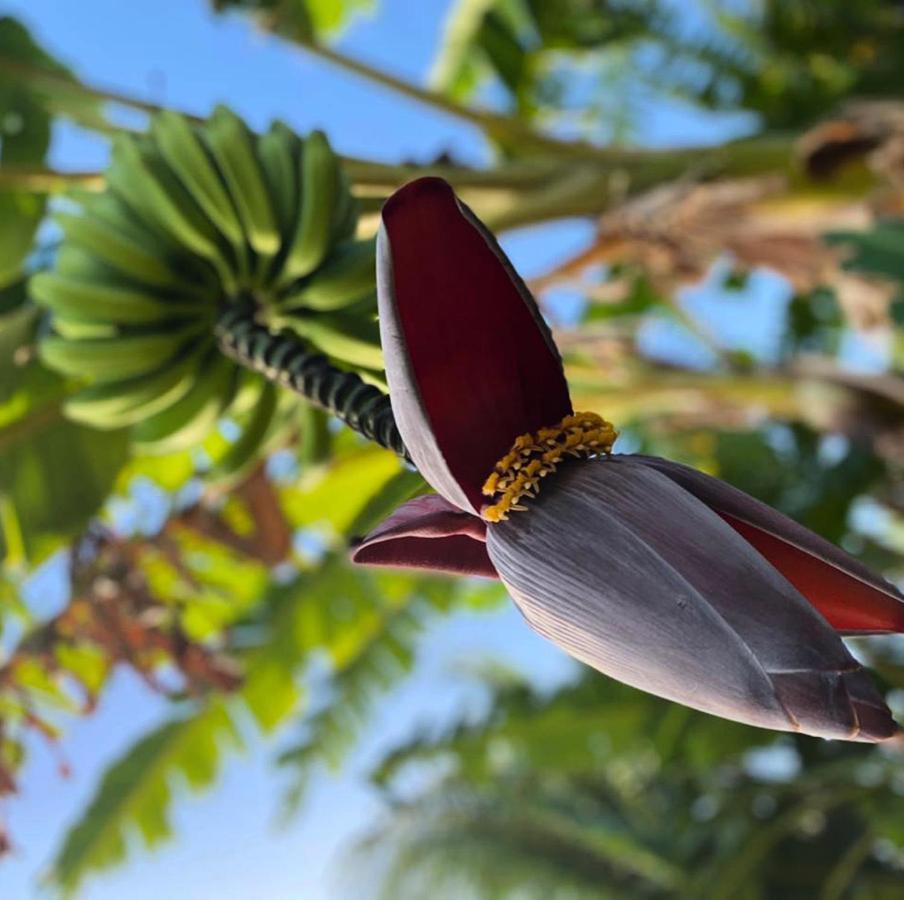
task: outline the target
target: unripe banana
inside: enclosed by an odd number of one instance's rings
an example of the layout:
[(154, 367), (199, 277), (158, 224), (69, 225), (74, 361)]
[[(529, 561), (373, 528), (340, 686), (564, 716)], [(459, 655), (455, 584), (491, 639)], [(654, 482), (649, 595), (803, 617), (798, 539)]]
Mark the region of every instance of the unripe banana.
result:
[(329, 426), (330, 420), (328, 414), (310, 404), (305, 404), (299, 411), (300, 427), (300, 437), (297, 454), (300, 463), (304, 472), (310, 467), (325, 463), (329, 460), (332, 450), (332, 436)]
[[(148, 225), (123, 201), (110, 191), (100, 194), (77, 194), (85, 216), (107, 226), (145, 248), (147, 252), (156, 256), (175, 272), (179, 280), (180, 292), (187, 295), (217, 299), (221, 299), (222, 291), (214, 271), (205, 260), (187, 253), (184, 247), (167, 233)], [(71, 248), (66, 242), (61, 249), (60, 254)]]
[(155, 116), (152, 121), (151, 132), (164, 159), (203, 211), (233, 246), (243, 246), (244, 234), (237, 211), (209, 152), (193, 125), (184, 117), (170, 110), (165, 110)]
[(111, 227), (96, 217), (61, 212), (55, 217), (63, 230), (67, 245), (80, 247), (115, 270), (154, 287), (179, 291), (182, 279), (157, 255), (148, 251), (145, 243), (136, 240), (121, 228)]
[(298, 168), (301, 150), (301, 143), (297, 136), (282, 122), (274, 121), (267, 132), (258, 137), (257, 148), (280, 230), (283, 235), (291, 235), (296, 219), (297, 211), (300, 200), (300, 184), (298, 180)]
[(353, 195), (350, 181), (346, 172), (340, 169), (340, 179), (339, 195), (334, 213), (332, 228), (332, 239), (334, 243), (340, 243), (354, 238), (357, 230), (360, 208), (360, 203)]
[(278, 395), (276, 387), (272, 383), (264, 382), (258, 401), (252, 411), (239, 437), (217, 464), (215, 474), (235, 478), (241, 476), (256, 458), (259, 450), (266, 438), (276, 411)]
[(303, 198), (296, 228), (287, 252), (280, 281), (281, 285), (309, 274), (320, 265), (327, 254), (330, 245), (334, 212), (339, 195), (340, 183), (338, 162), (323, 132), (314, 130), (304, 142), (301, 156), (300, 177)]
[(100, 427), (131, 427), (137, 447), (165, 453), (203, 440), (221, 415), (237, 416), (246, 423), (241, 437), (225, 455), (221, 471), (233, 478), (284, 434), (284, 427), (296, 421), (296, 399), (280, 394), (257, 374), (244, 373), (213, 347), (213, 322), (224, 303), (257, 301), (269, 324), (278, 328), (280, 317), (330, 356), (363, 368), (381, 367), (375, 324), (359, 304), (371, 310), (374, 287), (373, 241), (353, 241), (359, 211), (338, 161), (322, 131), (302, 142), (285, 124), (275, 121), (264, 135), (253, 135), (239, 118), (222, 106), (201, 126), (171, 112), (154, 117), (149, 137), (117, 136), (105, 191), (98, 195), (76, 192), (71, 195), (81, 210), (59, 214), (65, 237), (53, 271), (32, 278), (31, 293), (52, 315), (53, 332), (42, 341), (41, 353), (48, 366), (88, 384), (67, 406), (69, 416)]
[(80, 247), (64, 242), (61, 246), (57, 254), (54, 267), (57, 274), (78, 279), (93, 280), (99, 283), (110, 281), (114, 283), (120, 278), (119, 273), (92, 253)]
[(189, 448), (200, 443), (213, 428), (232, 398), (238, 373), (234, 364), (220, 353), (218, 349), (212, 348), (198, 366), (190, 389), (177, 401), (158, 413), (139, 422), (132, 431), (132, 438), (135, 444), (146, 452), (169, 453)]
[(71, 340), (79, 340), (91, 338), (115, 338), (119, 332), (118, 327), (107, 323), (101, 323), (74, 317), (65, 317), (54, 314), (53, 321), (54, 331), (61, 337)]
[(322, 352), (344, 363), (368, 369), (380, 370), (384, 367), (377, 323), (363, 316), (334, 313), (333, 314), (297, 315), (279, 316), (278, 323), (286, 325), (303, 337), (309, 340)]
[(200, 348), (188, 350), (183, 356), (152, 373), (114, 382), (96, 384), (84, 389), (67, 400), (65, 406), (68, 417), (99, 429), (110, 429), (130, 426), (154, 416), (180, 402), (194, 383)]
[(249, 243), (257, 254), (268, 257), (275, 255), (280, 248), (281, 237), (265, 180), (256, 152), (253, 138), (245, 123), (229, 109), (219, 105), (207, 123), (205, 133), (209, 147), (231, 195)]
[(375, 292), (375, 248), (373, 239), (346, 243), (335, 248), (324, 264), (309, 276), (292, 288), (291, 293), (278, 303), (281, 309), (291, 310), (303, 307), (323, 311), (337, 310)]
[(237, 382), (233, 397), (225, 413), (231, 417), (242, 417), (256, 407), (264, 390), (266, 383), (265, 379), (257, 373), (248, 369), (239, 369)]
[(46, 337), (40, 344), (41, 357), (49, 367), (66, 375), (77, 376), (98, 382), (122, 381), (152, 372), (174, 359), (186, 345), (198, 340), (200, 329), (196, 322), (167, 333), (156, 332), (148, 334), (119, 334), (114, 337), (73, 340), (55, 336)]
[(191, 307), (194, 315), (209, 314), (214, 308), (213, 302), (214, 295), (206, 292), (200, 285), (183, 280), (177, 289), (166, 291), (147, 285), (139, 286), (122, 273), (112, 268), (100, 259), (80, 247), (64, 243), (60, 248), (56, 256), (55, 274), (64, 278), (105, 287), (127, 290), (140, 290), (144, 293), (155, 296), (159, 293), (160, 300), (182, 304)]
[(114, 192), (156, 230), (167, 234), (192, 252), (206, 260), (214, 267), (224, 288), (230, 293), (236, 289), (235, 277), (214, 227), (152, 146), (140, 144), (129, 135), (120, 135), (113, 139), (113, 164), (106, 177)]
[(196, 305), (190, 300), (170, 300), (162, 293), (153, 294), (133, 287), (84, 280), (43, 271), (35, 275), (30, 282), (30, 291), (33, 298), (62, 317), (79, 318), (94, 322), (114, 324), (138, 324), (165, 323), (171, 320), (186, 320), (196, 315)]

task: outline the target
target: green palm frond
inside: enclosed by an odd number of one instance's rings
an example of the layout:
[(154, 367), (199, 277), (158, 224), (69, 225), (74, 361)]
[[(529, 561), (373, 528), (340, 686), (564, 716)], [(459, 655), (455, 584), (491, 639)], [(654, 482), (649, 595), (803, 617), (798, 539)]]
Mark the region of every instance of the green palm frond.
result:
[(66, 896), (74, 894), (88, 876), (121, 863), (126, 858), (131, 838), (137, 835), (146, 848), (154, 847), (172, 835), (170, 809), (174, 792), (181, 782), (196, 790), (209, 786), (217, 775), (224, 750), (239, 743), (238, 733), (227, 710), (221, 703), (213, 702), (181, 717), (171, 719), (140, 739), (109, 767), (98, 784), (91, 802), (68, 832), (51, 866), (48, 881)]

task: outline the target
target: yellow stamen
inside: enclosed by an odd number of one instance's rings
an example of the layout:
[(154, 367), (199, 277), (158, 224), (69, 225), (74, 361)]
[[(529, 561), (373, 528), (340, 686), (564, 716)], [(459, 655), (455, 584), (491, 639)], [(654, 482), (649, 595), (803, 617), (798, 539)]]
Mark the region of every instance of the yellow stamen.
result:
[(540, 428), (535, 434), (523, 434), (516, 438), (510, 451), (498, 461), (483, 487), (483, 495), (496, 498), (494, 503), (482, 510), (482, 516), (489, 522), (505, 521), (510, 511), (522, 511), (528, 508), (518, 502), (523, 498), (533, 498), (539, 493), (541, 480), (556, 470), (558, 465), (567, 457), (590, 457), (609, 454), (618, 434), (610, 423), (594, 413), (584, 412), (565, 417), (556, 426)]

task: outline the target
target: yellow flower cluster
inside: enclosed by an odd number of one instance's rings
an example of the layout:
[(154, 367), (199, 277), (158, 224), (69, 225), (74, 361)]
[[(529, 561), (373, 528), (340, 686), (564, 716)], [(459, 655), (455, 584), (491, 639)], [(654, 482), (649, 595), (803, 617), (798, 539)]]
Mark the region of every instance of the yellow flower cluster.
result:
[(596, 414), (585, 412), (567, 416), (555, 426), (543, 428), (533, 434), (529, 433), (521, 435), (516, 439), (509, 453), (498, 461), (483, 487), (483, 494), (487, 496), (501, 495), (494, 504), (481, 510), (483, 518), (490, 522), (506, 521), (510, 511), (526, 510), (519, 502), (522, 498), (537, 496), (541, 479), (555, 471), (559, 463), (568, 456), (585, 458), (610, 453), (617, 434), (612, 424)]

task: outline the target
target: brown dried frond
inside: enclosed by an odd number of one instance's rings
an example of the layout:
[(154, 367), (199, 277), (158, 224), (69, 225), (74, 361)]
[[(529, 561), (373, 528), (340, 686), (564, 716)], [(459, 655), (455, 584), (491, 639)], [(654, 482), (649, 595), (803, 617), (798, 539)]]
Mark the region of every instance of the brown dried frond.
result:
[(682, 286), (699, 281), (717, 258), (729, 255), (739, 270), (769, 268), (786, 277), (796, 293), (807, 293), (822, 285), (834, 286), (850, 323), (859, 330), (885, 326), (892, 289), (882, 281), (847, 272), (842, 267), (845, 250), (826, 244), (823, 237), (828, 231), (867, 229), (874, 220), (874, 213), (864, 199), (789, 190), (783, 175), (707, 183), (679, 183), (663, 186), (633, 198), (601, 218), (593, 246), (532, 284), (539, 291), (562, 281), (578, 282), (592, 300), (611, 302), (610, 297), (599, 297), (580, 280), (583, 272), (600, 263), (628, 263), (640, 266), (657, 289), (666, 297)]
[(883, 160), (889, 147), (899, 141), (904, 134), (904, 103), (895, 100), (867, 101), (850, 102), (834, 118), (820, 123), (805, 133), (797, 142), (796, 153), (807, 173), (813, 178), (830, 178), (842, 167), (858, 159), (864, 159), (880, 173), (885, 174), (887, 162), (891, 162), (896, 156), (893, 152), (888, 160)]

